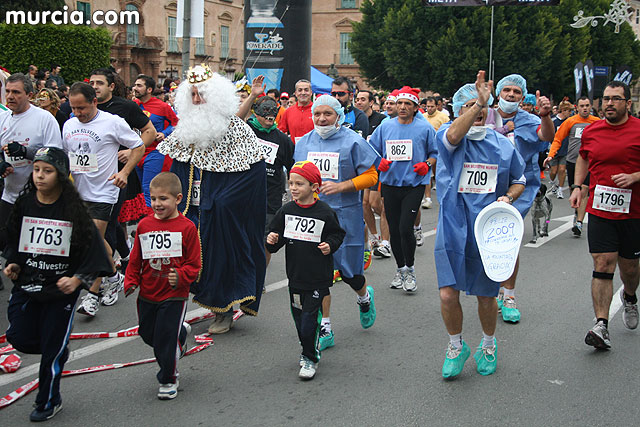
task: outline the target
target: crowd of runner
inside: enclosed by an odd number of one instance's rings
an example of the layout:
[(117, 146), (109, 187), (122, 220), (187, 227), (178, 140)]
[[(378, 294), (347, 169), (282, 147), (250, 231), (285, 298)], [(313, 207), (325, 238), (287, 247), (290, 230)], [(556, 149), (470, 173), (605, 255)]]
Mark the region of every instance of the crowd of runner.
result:
[(183, 81), (167, 81), (160, 87), (150, 76), (140, 75), (128, 90), (114, 68), (93, 69), (86, 81), (66, 86), (56, 63), (43, 84), (30, 66), (28, 74), (14, 73), (2, 82), (3, 107), (0, 113), (1, 174), (4, 186), (0, 206), (0, 239), (6, 274), (14, 283), (9, 302), (7, 340), (20, 352), (42, 354), (39, 389), (31, 421), (45, 421), (61, 410), (60, 377), (66, 360), (74, 310), (88, 318), (138, 290), (139, 335), (153, 348), (158, 363), (159, 399), (174, 399), (178, 393), (178, 359), (184, 354), (189, 325), (184, 323), (188, 298), (216, 315), (207, 332), (220, 335), (232, 329), (234, 309), (257, 316), (270, 256), (284, 246), (291, 310), (301, 347), (299, 378), (314, 379), (323, 352), (337, 343), (331, 320), (331, 286), (342, 281), (353, 289), (362, 328), (369, 329), (376, 321), (375, 291), (364, 274), (374, 257), (395, 259), (396, 269), (386, 286), (410, 293), (428, 289), (427, 281), (416, 276), (416, 246), (422, 245), (421, 210), (439, 206), (434, 254), (443, 322), (448, 335), (441, 376), (455, 378), (472, 352), (464, 337), (460, 291), (476, 297), (483, 334), (474, 352), (477, 373), (488, 376), (497, 370), (496, 319), (516, 323), (522, 319), (515, 292), (519, 259), (514, 260), (512, 276), (500, 283), (487, 277), (473, 227), (480, 212), (495, 201), (510, 205), (526, 218), (545, 178), (551, 183), (545, 196), (563, 199), (565, 178), (575, 214), (572, 232), (579, 239), (589, 212), (587, 239), (594, 266), (591, 287), (596, 324), (586, 332), (585, 343), (598, 349), (611, 348), (608, 325), (616, 266), (620, 267), (624, 327), (638, 328), (637, 288), (640, 277), (640, 197), (640, 149), (640, 120), (630, 115), (631, 95), (626, 84), (612, 80), (606, 87), (596, 110), (588, 96), (554, 105), (519, 74), (509, 74), (494, 84), (481, 70), (447, 100), (435, 92), (404, 86), (385, 94), (355, 87), (348, 78), (335, 78), (329, 94), (314, 94), (309, 80), (300, 79), (291, 94), (264, 87), (264, 77), (233, 83), (203, 65), (192, 67)]

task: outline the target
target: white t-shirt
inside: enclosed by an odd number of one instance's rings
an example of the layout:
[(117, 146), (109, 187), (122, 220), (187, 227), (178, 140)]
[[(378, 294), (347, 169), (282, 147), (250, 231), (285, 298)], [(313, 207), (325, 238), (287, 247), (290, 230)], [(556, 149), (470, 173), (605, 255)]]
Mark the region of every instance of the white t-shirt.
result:
[(142, 146), (142, 140), (129, 126), (123, 118), (98, 109), (97, 115), (87, 123), (80, 122), (76, 116), (65, 122), (62, 133), (64, 150), (69, 153), (96, 155), (97, 159), (98, 170), (94, 172), (71, 172), (77, 189), (82, 199), (91, 202), (115, 204), (118, 198), (119, 190), (109, 179), (112, 175), (118, 172), (117, 159), (117, 154), (120, 144), (130, 149)]
[[(19, 142), (27, 147), (27, 159), (32, 159), (36, 151), (43, 146), (51, 146), (62, 148), (60, 129), (55, 117), (49, 112), (31, 105), (24, 113), (14, 114), (10, 111), (0, 111), (0, 145), (4, 146), (13, 141)], [(5, 178), (5, 185), (1, 200), (13, 204), (29, 178), (32, 171), (32, 161), (23, 159), (11, 159), (7, 156), (3, 158), (14, 166), (14, 172)]]

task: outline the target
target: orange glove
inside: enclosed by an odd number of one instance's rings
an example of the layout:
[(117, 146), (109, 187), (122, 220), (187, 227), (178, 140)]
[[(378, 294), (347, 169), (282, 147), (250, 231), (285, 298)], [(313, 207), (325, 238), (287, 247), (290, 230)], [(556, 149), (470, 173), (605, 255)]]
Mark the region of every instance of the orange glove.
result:
[(392, 161), (387, 160), (386, 158), (382, 158), (378, 167), (378, 170), (382, 172), (384, 172), (388, 171), (392, 162)]
[(426, 162), (421, 162), (414, 165), (414, 172), (422, 176), (426, 175), (429, 171), (429, 167)]

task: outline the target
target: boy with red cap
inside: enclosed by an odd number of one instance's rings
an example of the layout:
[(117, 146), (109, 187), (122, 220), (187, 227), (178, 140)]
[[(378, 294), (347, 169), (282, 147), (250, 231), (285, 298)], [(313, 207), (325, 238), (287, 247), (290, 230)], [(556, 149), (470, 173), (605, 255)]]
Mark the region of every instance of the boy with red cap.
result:
[(346, 233), (341, 227), (336, 214), (327, 203), (319, 200), (316, 195), (322, 182), (320, 171), (314, 163), (309, 161), (296, 162), (290, 172), (289, 185), (293, 200), (279, 209), (269, 227), (270, 232), (266, 240), (266, 248), (270, 253), (274, 253), (286, 244), (286, 267), (289, 286), (291, 309), (302, 348), (299, 377), (308, 380), (314, 377), (320, 357), (318, 346), (321, 323), (322, 302), (333, 282), (333, 254), (340, 247)]

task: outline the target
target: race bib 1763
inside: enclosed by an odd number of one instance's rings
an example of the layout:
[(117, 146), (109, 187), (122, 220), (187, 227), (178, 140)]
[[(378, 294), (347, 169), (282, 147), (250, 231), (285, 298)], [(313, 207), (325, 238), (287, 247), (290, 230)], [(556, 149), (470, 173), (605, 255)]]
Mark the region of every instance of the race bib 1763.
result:
[(42, 218), (29, 217), (25, 216), (23, 218), (19, 241), (19, 252), (68, 257), (69, 253), (72, 231), (72, 222)]

